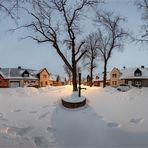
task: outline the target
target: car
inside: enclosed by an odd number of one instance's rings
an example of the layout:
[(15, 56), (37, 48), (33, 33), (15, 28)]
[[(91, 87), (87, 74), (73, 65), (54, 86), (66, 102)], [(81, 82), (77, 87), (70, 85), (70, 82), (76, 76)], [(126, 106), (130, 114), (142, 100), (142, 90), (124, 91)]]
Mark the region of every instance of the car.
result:
[(131, 88), (130, 85), (126, 84), (120, 84), (117, 88), (118, 91), (126, 92), (127, 91)]

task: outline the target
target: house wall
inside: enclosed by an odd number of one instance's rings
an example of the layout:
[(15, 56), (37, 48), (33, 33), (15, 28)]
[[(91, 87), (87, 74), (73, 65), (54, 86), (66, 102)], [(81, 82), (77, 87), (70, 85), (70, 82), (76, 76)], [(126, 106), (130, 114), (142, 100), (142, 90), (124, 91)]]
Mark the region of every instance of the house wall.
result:
[(146, 79), (147, 80), (142, 80), (142, 87), (148, 87), (148, 80)]
[(128, 85), (129, 81), (132, 82), (132, 86), (133, 86), (137, 87), (136, 82), (139, 81), (141, 82), (141, 86), (139, 87), (148, 87), (148, 80), (146, 79), (127, 79), (129, 80), (125, 80), (125, 84), (126, 82)]
[(31, 86), (38, 87), (39, 83), (39, 81), (37, 80), (22, 80), (21, 84), (23, 88), (24, 87), (27, 86)]
[(49, 86), (50, 84), (50, 79), (49, 81), (50, 77), (46, 69), (45, 69), (40, 73), (39, 80), (39, 86), (42, 87)]
[(8, 88), (9, 87), (8, 84), (8, 80), (5, 80), (0, 74), (0, 88)]
[(114, 68), (110, 73), (110, 86), (115, 87), (117, 87), (123, 82), (119, 80), (120, 76), (120, 71), (116, 68)]

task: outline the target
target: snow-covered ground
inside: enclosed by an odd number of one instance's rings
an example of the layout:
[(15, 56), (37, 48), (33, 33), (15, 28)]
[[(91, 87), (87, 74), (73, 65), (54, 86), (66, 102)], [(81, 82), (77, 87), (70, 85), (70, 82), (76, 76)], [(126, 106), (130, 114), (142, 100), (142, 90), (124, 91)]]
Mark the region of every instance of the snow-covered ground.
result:
[(60, 98), (72, 94), (72, 86), (65, 86), (63, 87), (50, 87), (37, 89), (35, 88), (26, 88), (0, 89), (0, 148), (71, 148), (97, 148), (110, 147), (108, 148), (130, 147), (135, 148), (148, 147), (148, 98), (148, 88), (137, 89), (139, 88), (133, 88), (127, 92), (120, 92), (113, 88), (108, 87), (104, 89), (100, 88), (88, 88), (81, 93), (87, 98), (87, 104), (85, 107), (77, 109), (67, 109), (62, 106)]

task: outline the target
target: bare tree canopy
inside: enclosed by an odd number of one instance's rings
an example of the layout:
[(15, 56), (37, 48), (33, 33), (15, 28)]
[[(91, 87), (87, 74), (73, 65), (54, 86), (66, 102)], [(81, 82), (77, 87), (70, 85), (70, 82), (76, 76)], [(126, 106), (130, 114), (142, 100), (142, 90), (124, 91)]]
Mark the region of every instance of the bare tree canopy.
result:
[(4, 13), (5, 14), (6, 14), (12, 18), (12, 19), (17, 20), (18, 18), (18, 10), (22, 3), (24, 3), (28, 1), (29, 0), (0, 0), (0, 11)]
[(106, 12), (101, 13), (97, 12), (97, 16), (95, 22), (99, 25), (98, 32), (98, 43), (99, 41), (98, 49), (101, 57), (104, 63), (104, 70), (103, 83), (103, 87), (107, 86), (106, 85), (107, 70), (107, 66), (108, 62), (111, 57), (112, 54), (114, 50), (120, 50), (123, 45), (125, 37), (127, 37), (128, 33), (121, 27), (121, 22), (122, 24), (125, 20), (126, 19), (119, 17), (121, 16), (114, 16), (114, 13)]
[(97, 62), (99, 58), (98, 59), (99, 55), (98, 46), (99, 42), (98, 37), (96, 33), (91, 33), (87, 38), (86, 36), (84, 48), (82, 51), (87, 50), (87, 52), (83, 57), (83, 59), (82, 57), (84, 67), (87, 67), (88, 71), (89, 69), (90, 75), (90, 86), (94, 85), (93, 84), (93, 72), (94, 70), (97, 66)]
[(136, 41), (146, 42), (147, 44), (148, 40), (148, 0), (136, 0), (136, 2), (135, 3), (138, 9), (142, 10), (142, 17), (141, 17), (144, 22), (143, 27), (142, 25), (142, 29), (143, 29), (145, 33), (142, 34), (140, 38), (136, 39)]
[[(34, 0), (30, 1), (30, 3), (33, 8), (29, 9), (25, 8), (23, 9), (26, 10), (28, 14), (32, 16), (32, 22), (29, 23), (18, 28), (24, 28), (24, 27), (31, 30), (35, 34), (27, 36), (27, 38), (31, 38), (39, 43), (46, 43), (44, 42), (50, 43), (55, 50), (72, 73), (73, 81), (73, 91), (77, 91), (77, 65), (80, 60), (87, 51), (86, 50), (82, 52), (81, 53), (82, 46), (86, 43), (79, 38), (80, 32), (82, 36), (82, 31), (81, 22), (85, 17), (83, 16), (87, 15), (86, 10), (87, 10), (101, 2), (100, 0), (77, 0), (73, 1), (63, 0)], [(71, 61), (68, 60), (64, 54), (64, 52), (65, 48), (66, 48), (71, 51)]]

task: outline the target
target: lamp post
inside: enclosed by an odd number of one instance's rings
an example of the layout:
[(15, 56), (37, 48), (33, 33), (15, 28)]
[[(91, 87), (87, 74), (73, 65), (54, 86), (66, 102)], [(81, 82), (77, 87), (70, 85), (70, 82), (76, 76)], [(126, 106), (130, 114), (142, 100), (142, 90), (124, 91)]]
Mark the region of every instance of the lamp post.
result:
[(86, 91), (86, 88), (81, 88), (81, 73), (79, 73), (79, 88), (78, 97), (81, 97), (81, 89), (85, 89)]

